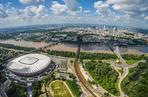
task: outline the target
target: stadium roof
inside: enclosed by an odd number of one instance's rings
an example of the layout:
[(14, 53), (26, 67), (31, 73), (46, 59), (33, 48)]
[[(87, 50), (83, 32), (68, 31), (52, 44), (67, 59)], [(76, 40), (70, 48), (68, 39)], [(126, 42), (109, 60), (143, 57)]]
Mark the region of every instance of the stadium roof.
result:
[(8, 69), (12, 72), (19, 75), (25, 75), (23, 76), (28, 75), (33, 75), (37, 73), (39, 73), (47, 68), (51, 62), (51, 59), (47, 56), (40, 54), (26, 54), (28, 55), (24, 55), (13, 60), (8, 63), (7, 68)]

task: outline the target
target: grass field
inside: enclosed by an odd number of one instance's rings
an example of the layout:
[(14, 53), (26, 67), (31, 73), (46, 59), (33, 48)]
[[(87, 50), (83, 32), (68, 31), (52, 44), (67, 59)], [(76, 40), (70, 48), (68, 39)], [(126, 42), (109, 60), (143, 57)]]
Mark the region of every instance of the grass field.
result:
[(138, 61), (136, 60), (126, 60), (126, 62), (128, 65), (132, 65)]
[(50, 84), (50, 88), (52, 96), (55, 97), (72, 97), (72, 95), (71, 95), (69, 90), (67, 88), (64, 82), (62, 81), (57, 80), (55, 81)]

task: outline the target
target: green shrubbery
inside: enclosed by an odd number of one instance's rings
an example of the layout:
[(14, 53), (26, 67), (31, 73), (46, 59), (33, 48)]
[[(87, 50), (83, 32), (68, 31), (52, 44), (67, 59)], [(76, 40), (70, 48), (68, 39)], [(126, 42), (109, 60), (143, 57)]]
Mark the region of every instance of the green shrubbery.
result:
[(73, 52), (63, 51), (59, 51), (51, 50), (53, 51), (49, 50), (48, 49), (48, 54), (51, 55), (59, 56), (68, 57), (75, 57), (75, 53)]
[(0, 73), (0, 84), (5, 82), (7, 79), (3, 76), (1, 72)]
[(8, 97), (26, 97), (27, 95), (27, 87), (22, 87), (24, 86), (17, 85), (13, 83), (12, 82), (11, 86), (7, 92)]
[(10, 44), (6, 44), (0, 43), (0, 47), (9, 48), (9, 49), (22, 50), (27, 51), (34, 50), (34, 48), (30, 48), (17, 46)]
[(148, 97), (148, 57), (144, 59), (147, 61), (144, 63), (142, 63), (142, 62), (138, 64), (138, 66), (129, 70), (129, 74), (128, 75), (122, 82), (122, 88), (126, 94), (130, 97)]
[(81, 52), (80, 54), (80, 58), (83, 59), (116, 59), (117, 58), (116, 55), (112, 54), (109, 54), (105, 53), (107, 54), (103, 53), (93, 53)]
[(85, 67), (88, 71), (92, 77), (93, 77), (96, 82), (97, 83), (99, 84), (105, 89), (109, 92), (115, 95), (119, 95), (119, 92), (117, 86), (118, 77), (118, 73), (113, 69), (111, 68), (110, 64), (104, 62), (91, 60), (92, 61), (87, 62), (85, 65)]
[(35, 81), (32, 86), (32, 91), (33, 97), (39, 97), (42, 93), (41, 89), (42, 87), (42, 82), (40, 81)]
[(144, 55), (140, 55), (128, 54), (123, 54), (122, 57), (126, 60), (142, 60), (145, 56)]
[(67, 80), (66, 82), (70, 88), (72, 92), (76, 97), (80, 97), (82, 92), (81, 93), (80, 86), (76, 83), (78, 82), (74, 79), (72, 80)]
[[(116, 59), (117, 58), (116, 55), (112, 54), (96, 53), (90, 53), (84, 52), (80, 52), (80, 58), (83, 59)], [(52, 50), (48, 50), (48, 54), (51, 55), (61, 56), (66, 57), (71, 57), (71, 58), (75, 57), (75, 53), (74, 52), (64, 51), (58, 51)]]

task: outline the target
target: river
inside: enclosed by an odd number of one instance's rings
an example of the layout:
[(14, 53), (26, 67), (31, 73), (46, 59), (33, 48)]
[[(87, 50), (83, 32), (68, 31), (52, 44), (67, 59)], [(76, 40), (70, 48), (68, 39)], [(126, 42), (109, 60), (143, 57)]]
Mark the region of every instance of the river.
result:
[[(148, 53), (148, 46), (143, 46), (139, 47), (129, 47), (123, 48), (125, 47), (120, 47), (121, 54), (122, 53), (134, 53), (132, 54), (137, 53)], [(89, 45), (82, 45), (81, 48), (82, 50), (87, 51), (108, 51), (106, 52), (111, 51), (109, 47), (104, 45), (104, 46), (97, 45), (91, 44), (87, 44)], [(66, 42), (65, 46), (72, 47), (72, 48), (76, 48), (78, 46), (75, 44), (67, 44)]]

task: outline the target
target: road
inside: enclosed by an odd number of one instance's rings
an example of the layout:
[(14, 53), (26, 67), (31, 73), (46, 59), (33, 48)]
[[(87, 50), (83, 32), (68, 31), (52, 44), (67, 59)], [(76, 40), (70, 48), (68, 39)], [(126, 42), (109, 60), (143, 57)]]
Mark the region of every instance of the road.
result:
[(137, 67), (138, 63), (143, 62), (145, 62), (145, 60), (140, 60), (135, 63), (131, 65), (124, 65), (120, 64), (120, 65), (115, 64), (113, 65), (117, 67), (121, 67), (124, 68), (122, 67), (132, 68)]
[(27, 83), (27, 97), (32, 97), (32, 83)]
[[(118, 79), (119, 78), (118, 84), (118, 88), (120, 93), (120, 97), (124, 97), (128, 95), (125, 95), (121, 88), (121, 83), (126, 76), (127, 76), (129, 72), (129, 68), (133, 68), (137, 66), (139, 62), (145, 62), (145, 60), (141, 60), (132, 65), (127, 65), (129, 66), (125, 65), (116, 65), (115, 62), (111, 61), (106, 62), (110, 64), (111, 64), (112, 68), (113, 66), (114, 68), (118, 73), (119, 75)], [(123, 68), (123, 72), (121, 75), (121, 71), (120, 73), (119, 68)]]
[(124, 67), (128, 66), (128, 65), (124, 59), (122, 57), (120, 53), (119, 47), (117, 46), (116, 45), (115, 51), (114, 51), (117, 56), (120, 60), (122, 64)]
[[(123, 68), (123, 72), (122, 76), (120, 72), (119, 75), (119, 81), (118, 86), (120, 94), (120, 97), (125, 97), (128, 95), (124, 95), (126, 94), (122, 91), (121, 87), (121, 83), (126, 76), (127, 76), (129, 72), (129, 68), (133, 68), (137, 66), (139, 62), (143, 62), (146, 60), (141, 60), (132, 65), (128, 65), (121, 55), (120, 52), (119, 48), (117, 45), (114, 51), (114, 52), (120, 60), (122, 64), (120, 66), (119, 64), (118, 67), (121, 66), (119, 67)], [(113, 65), (116, 66), (117, 66), (117, 65)]]
[(126, 76), (128, 75), (129, 69), (126, 67), (124, 67), (123, 69), (123, 73), (122, 76), (120, 72), (119, 75), (119, 79), (118, 86), (120, 94), (120, 97), (125, 97), (126, 96), (124, 92), (122, 91), (121, 87), (121, 83)]
[(8, 97), (5, 91), (0, 87), (0, 97)]
[(128, 66), (128, 65), (124, 59), (122, 57), (120, 53), (120, 51), (117, 45), (114, 51), (114, 52), (116, 55), (120, 60), (122, 64), (120, 65), (123, 69), (123, 73), (122, 76), (120, 72), (119, 75), (119, 79), (118, 86), (120, 94), (120, 97), (125, 97), (126, 96), (124, 92), (122, 91), (121, 87), (121, 83), (123, 79), (127, 76), (129, 71)]

